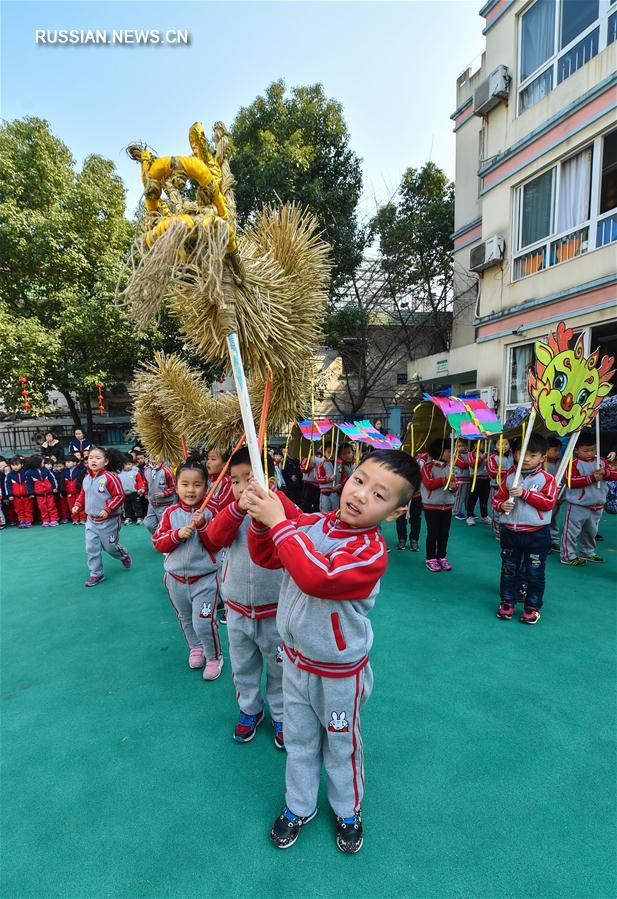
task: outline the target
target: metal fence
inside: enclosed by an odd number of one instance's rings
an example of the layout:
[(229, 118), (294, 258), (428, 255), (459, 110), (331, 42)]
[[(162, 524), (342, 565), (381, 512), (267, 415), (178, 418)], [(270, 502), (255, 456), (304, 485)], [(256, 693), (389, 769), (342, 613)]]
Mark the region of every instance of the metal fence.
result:
[[(39, 450), (46, 431), (51, 430), (67, 451), (69, 442), (73, 438), (74, 428), (73, 424), (57, 424), (53, 423), (33, 425), (26, 425), (19, 422), (1, 422), (0, 427), (0, 455), (8, 456), (14, 454), (27, 455)], [(127, 443), (126, 436), (131, 427), (131, 421), (127, 418), (126, 420), (95, 423), (92, 433), (87, 434), (93, 443), (108, 446), (119, 446)]]

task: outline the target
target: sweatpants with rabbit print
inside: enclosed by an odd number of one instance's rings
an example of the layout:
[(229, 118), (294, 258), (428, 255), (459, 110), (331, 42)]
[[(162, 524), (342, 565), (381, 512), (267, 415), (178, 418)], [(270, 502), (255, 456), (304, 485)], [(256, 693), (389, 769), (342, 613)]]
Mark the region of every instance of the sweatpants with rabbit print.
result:
[(128, 556), (127, 550), (118, 543), (121, 521), (120, 516), (116, 515), (102, 521), (95, 521), (89, 516), (86, 521), (85, 534), (85, 542), (89, 572), (92, 577), (99, 577), (103, 575), (102, 552), (106, 552), (118, 560), (122, 560)]
[(276, 615), (260, 618), (251, 618), (239, 612), (227, 604), (227, 627), (229, 646), (229, 651), (238, 703), (241, 711), (248, 715), (257, 715), (263, 710), (263, 702), (261, 688), (262, 671), (265, 663), (266, 675), (266, 696), (271, 717), (275, 721), (283, 721), (283, 690), (282, 685), (284, 652), (282, 648), (282, 642), (276, 627)]
[(164, 577), (164, 583), (190, 649), (203, 648), (206, 660), (219, 659), (222, 654), (218, 623), (216, 615), (217, 591), (217, 579), (215, 574), (206, 574), (188, 583), (177, 578), (167, 571)]
[(287, 753), (286, 772), (286, 805), (295, 815), (308, 816), (316, 809), (322, 763), (327, 768), (328, 800), (336, 816), (349, 817), (360, 811), (364, 788), (363, 747), (360, 724), (360, 709), (369, 697), (373, 687), (373, 676), (369, 663), (355, 675), (340, 678), (320, 676), (299, 668), (286, 655), (283, 663), (284, 733)]

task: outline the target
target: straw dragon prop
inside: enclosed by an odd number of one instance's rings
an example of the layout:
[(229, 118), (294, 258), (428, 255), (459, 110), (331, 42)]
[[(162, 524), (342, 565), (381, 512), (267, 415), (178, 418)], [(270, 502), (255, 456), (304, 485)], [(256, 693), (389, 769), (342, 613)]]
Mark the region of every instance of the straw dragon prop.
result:
[[(128, 282), (117, 294), (139, 327), (144, 329), (165, 303), (178, 322), (185, 345), (205, 364), (228, 362), (230, 353), (237, 388), (248, 388), (246, 407), (260, 408), (269, 378), (272, 382), (268, 421), (272, 430), (302, 416), (310, 378), (311, 350), (317, 341), (330, 277), (330, 246), (320, 238), (315, 217), (291, 203), (276, 209), (267, 205), (243, 231), (237, 229), (233, 177), (230, 167), (231, 139), (223, 124), (216, 122), (213, 131), (213, 145), (207, 141), (202, 124), (195, 123), (188, 134), (193, 155), (157, 157), (147, 148), (136, 143), (128, 148), (129, 155), (140, 164), (147, 214), (131, 255)], [(134, 387), (136, 429), (152, 456), (158, 460), (180, 458), (182, 436), (190, 444), (232, 445), (243, 433), (242, 393), (214, 398), (200, 374), (175, 355), (156, 354), (154, 361), (137, 374)], [(248, 373), (246, 384), (239, 384), (230, 336), (236, 338), (236, 352)], [(187, 182), (197, 185), (193, 200), (186, 195)]]

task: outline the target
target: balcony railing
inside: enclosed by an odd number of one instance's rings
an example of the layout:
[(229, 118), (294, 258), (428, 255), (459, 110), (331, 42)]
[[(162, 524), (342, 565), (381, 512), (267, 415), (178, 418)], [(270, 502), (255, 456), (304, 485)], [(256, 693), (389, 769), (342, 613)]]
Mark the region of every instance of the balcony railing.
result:
[(617, 241), (617, 210), (613, 210), (606, 214), (598, 220), (596, 234), (596, 248), (601, 247)]
[(556, 237), (550, 238), (526, 252), (515, 257), (513, 264), (513, 281), (519, 280), (543, 270), (580, 256), (587, 252), (589, 248), (589, 225), (585, 225), (573, 231), (564, 232)]

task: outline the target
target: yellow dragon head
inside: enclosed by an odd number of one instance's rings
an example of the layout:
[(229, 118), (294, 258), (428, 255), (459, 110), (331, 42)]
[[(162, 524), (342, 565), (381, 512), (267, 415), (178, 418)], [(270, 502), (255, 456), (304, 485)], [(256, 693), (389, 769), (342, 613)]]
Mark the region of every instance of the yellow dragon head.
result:
[(611, 390), (610, 381), (614, 373), (613, 367), (614, 357), (603, 356), (599, 364), (599, 349), (588, 357), (584, 358), (583, 335), (580, 335), (573, 350), (568, 347), (574, 333), (561, 321), (554, 334), (549, 334), (548, 343), (537, 341), (535, 347), (536, 359), (535, 370), (530, 369), (528, 385), (533, 405), (549, 430), (561, 436), (567, 435), (584, 427), (592, 422), (601, 401)]

